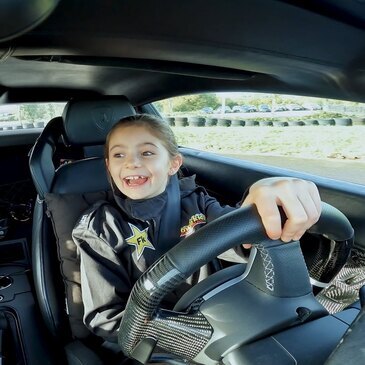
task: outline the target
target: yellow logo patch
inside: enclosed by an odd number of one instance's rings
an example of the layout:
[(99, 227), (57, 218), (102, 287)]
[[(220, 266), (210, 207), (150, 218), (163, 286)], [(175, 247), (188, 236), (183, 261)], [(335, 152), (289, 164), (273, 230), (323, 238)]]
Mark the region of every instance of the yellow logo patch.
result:
[(204, 214), (200, 213), (192, 216), (189, 220), (189, 221), (188, 225), (184, 226), (181, 228), (180, 237), (186, 237), (190, 235), (195, 232), (195, 228), (194, 227), (199, 224), (205, 224), (206, 222), (206, 217)]
[(151, 242), (149, 241), (148, 236), (148, 227), (142, 231), (137, 227), (132, 224), (128, 223), (132, 231), (132, 235), (128, 238), (125, 239), (128, 244), (136, 247), (137, 256), (137, 260), (140, 260), (139, 259), (143, 253), (145, 248), (147, 248), (155, 250), (155, 249)]

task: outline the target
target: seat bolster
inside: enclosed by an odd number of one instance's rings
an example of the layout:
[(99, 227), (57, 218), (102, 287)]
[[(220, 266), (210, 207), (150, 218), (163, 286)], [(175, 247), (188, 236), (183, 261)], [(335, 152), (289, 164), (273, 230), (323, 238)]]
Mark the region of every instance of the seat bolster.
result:
[(63, 299), (64, 293), (56, 289), (62, 284), (53, 268), (59, 265), (57, 261), (52, 261), (51, 258), (57, 258), (56, 252), (49, 251), (56, 251), (56, 246), (51, 244), (44, 244), (44, 240), (51, 235), (53, 231), (50, 220), (44, 219), (45, 202), (37, 199), (34, 209), (32, 241), (32, 261), (34, 284), (38, 301), (43, 318), (48, 329), (54, 338), (59, 338), (60, 334), (65, 336), (69, 333), (61, 323), (65, 323), (65, 312), (63, 304)]
[(44, 195), (46, 192), (50, 192), (51, 185), (55, 174), (55, 169), (52, 157), (56, 147), (56, 145), (63, 134), (63, 119), (60, 117), (55, 117), (46, 126), (38, 138), (30, 152), (29, 162), (29, 166), (32, 177), (34, 183), (40, 199), (44, 199)]
[[(77, 161), (63, 165), (57, 170), (53, 181), (52, 192), (60, 194), (73, 194), (89, 192), (94, 192), (110, 190), (110, 184), (107, 175), (104, 158), (94, 157), (92, 158)], [(92, 178), (90, 178), (90, 173), (92, 170)], [(85, 177), (89, 177), (86, 182)]]

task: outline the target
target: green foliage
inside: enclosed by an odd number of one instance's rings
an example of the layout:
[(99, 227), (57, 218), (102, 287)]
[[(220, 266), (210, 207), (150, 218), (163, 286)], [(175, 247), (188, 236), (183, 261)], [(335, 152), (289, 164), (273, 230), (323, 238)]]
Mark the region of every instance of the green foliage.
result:
[(53, 116), (57, 113), (56, 112), (54, 104), (47, 104), (47, 109), (48, 115), (52, 117)]
[(23, 104), (25, 105), (21, 105), (20, 110), (21, 119), (24, 119), (32, 122), (38, 119), (39, 119), (43, 118), (46, 113), (46, 109), (45, 105), (35, 104)]
[(162, 114), (165, 113), (164, 110), (164, 102), (162, 101), (156, 101), (158, 102), (154, 102), (153, 104), (155, 108), (156, 108), (158, 112)]
[(311, 115), (309, 119), (323, 119), (336, 118), (340, 118), (347, 117), (340, 113), (330, 112), (322, 111), (324, 112), (319, 112)]
[(232, 108), (233, 106), (237, 105), (237, 104), (236, 100), (235, 100), (228, 98), (227, 98), (225, 102), (226, 105)]
[(26, 104), (20, 105), (20, 120), (27, 120), (33, 122), (37, 120), (48, 120), (56, 116), (62, 115), (63, 107), (64, 109), (64, 104), (54, 103), (50, 103), (46, 104)]
[(164, 100), (154, 103), (155, 107), (164, 114), (170, 114), (176, 112), (185, 112), (198, 111), (205, 107), (212, 107), (213, 109), (217, 108), (220, 104), (218, 97), (214, 94), (198, 94), (194, 95), (190, 95), (172, 98)]

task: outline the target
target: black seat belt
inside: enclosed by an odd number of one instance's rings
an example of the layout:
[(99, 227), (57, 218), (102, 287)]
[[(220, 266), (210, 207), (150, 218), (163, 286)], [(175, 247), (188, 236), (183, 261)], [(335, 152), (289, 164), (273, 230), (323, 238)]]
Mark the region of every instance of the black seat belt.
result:
[(179, 181), (177, 174), (171, 176), (166, 190), (167, 192), (167, 202), (163, 213), (161, 218), (159, 232), (158, 243), (157, 247), (159, 248), (160, 254), (164, 254), (166, 252), (180, 241), (181, 217), (181, 201)]
[[(167, 187), (167, 201), (166, 206), (161, 218), (159, 235), (158, 240), (158, 246), (159, 255), (163, 255), (165, 253), (180, 241), (181, 217), (181, 199), (179, 181), (177, 174), (170, 177), (170, 181)], [(214, 272), (221, 270), (222, 268), (219, 260), (216, 258), (210, 262), (210, 269)]]

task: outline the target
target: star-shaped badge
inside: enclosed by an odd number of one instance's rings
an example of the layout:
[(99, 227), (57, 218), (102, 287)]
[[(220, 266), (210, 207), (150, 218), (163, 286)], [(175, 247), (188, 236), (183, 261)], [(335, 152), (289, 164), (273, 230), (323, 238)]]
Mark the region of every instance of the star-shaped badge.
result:
[(132, 235), (128, 238), (126, 238), (126, 242), (130, 245), (132, 245), (136, 247), (137, 256), (137, 260), (140, 260), (139, 259), (143, 253), (145, 248), (147, 248), (155, 250), (155, 249), (151, 242), (149, 241), (148, 236), (148, 227), (142, 231), (137, 227), (130, 223), (128, 223), (132, 231)]

